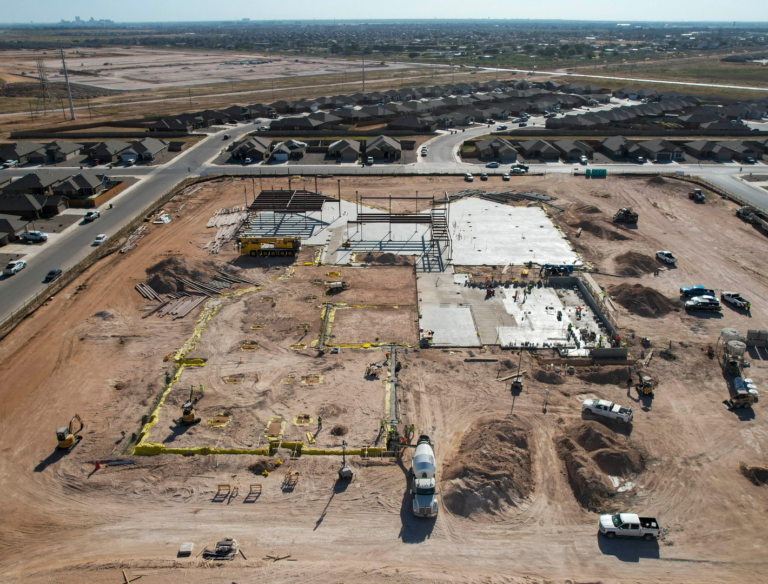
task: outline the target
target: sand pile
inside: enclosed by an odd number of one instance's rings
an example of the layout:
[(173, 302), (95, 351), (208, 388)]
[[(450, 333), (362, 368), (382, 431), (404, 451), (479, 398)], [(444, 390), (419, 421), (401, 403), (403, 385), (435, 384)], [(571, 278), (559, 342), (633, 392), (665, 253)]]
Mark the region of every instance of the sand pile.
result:
[(610, 506), (610, 498), (617, 494), (616, 486), (623, 479), (631, 479), (645, 469), (643, 456), (631, 445), (626, 437), (613, 431), (597, 421), (585, 421), (576, 423), (565, 428), (564, 433), (557, 443), (558, 452), (565, 463), (572, 489), (576, 498), (581, 505), (591, 510), (607, 510)]
[(581, 228), (583, 232), (587, 232), (600, 238), (612, 241), (621, 241), (628, 240), (628, 237), (618, 232), (611, 229), (608, 229), (598, 224), (588, 220), (583, 220), (578, 222), (569, 224), (572, 227), (577, 229)]
[(377, 254), (369, 253), (362, 258), (362, 262), (383, 265), (412, 265), (411, 259), (405, 256), (388, 253)]
[(651, 273), (658, 269), (658, 265), (654, 257), (631, 251), (619, 255), (614, 258), (617, 269), (619, 275), (630, 277), (640, 277), (645, 274)]
[(660, 185), (662, 184), (666, 184), (667, 181), (662, 177), (660, 176), (656, 176), (647, 181), (649, 185), (650, 184), (656, 184)]
[(608, 288), (608, 291), (612, 298), (631, 313), (648, 318), (659, 318), (673, 311), (676, 307), (675, 302), (653, 289), (639, 284), (633, 285), (625, 283)]
[(602, 367), (599, 370), (586, 373), (578, 374), (577, 377), (586, 382), (594, 384), (607, 385), (624, 385), (629, 375), (629, 370), (625, 367), (610, 368)]
[(768, 468), (756, 466), (747, 466), (743, 461), (740, 465), (740, 472), (749, 480), (756, 485), (761, 486), (768, 483)]
[(554, 371), (539, 370), (536, 374), (536, 380), (542, 383), (545, 383), (553, 385), (558, 385), (563, 383), (565, 381), (561, 375)]
[(479, 516), (483, 514), (499, 515), (529, 496), (533, 489), (532, 461), (530, 450), (533, 446), (531, 438), (531, 428), (530, 423), (512, 414), (505, 419), (475, 423), (464, 435), (459, 450), (444, 470), (442, 495), (445, 505), (450, 512), (463, 517)]
[(597, 207), (596, 206), (581, 202), (574, 204), (574, 206), (569, 210), (578, 214), (595, 214), (602, 213), (602, 210)]

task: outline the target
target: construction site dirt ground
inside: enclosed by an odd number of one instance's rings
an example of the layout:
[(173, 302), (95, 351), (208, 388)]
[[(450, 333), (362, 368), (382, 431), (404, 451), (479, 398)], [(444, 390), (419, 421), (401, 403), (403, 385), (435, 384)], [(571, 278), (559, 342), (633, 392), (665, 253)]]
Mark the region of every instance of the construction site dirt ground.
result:
[[(768, 467), (768, 425), (761, 401), (751, 410), (729, 411), (721, 404), (730, 393), (716, 360), (705, 355), (723, 328), (766, 329), (768, 239), (734, 216), (735, 206), (711, 196), (703, 206), (688, 200), (686, 183), (614, 178), (604, 180), (554, 176), (522, 178), (506, 186), (558, 196), (554, 216), (604, 287), (641, 284), (667, 300), (638, 288), (616, 292), (619, 327), (633, 357), (641, 355), (640, 337), (648, 336), (656, 353), (645, 371), (659, 382), (654, 400), (627, 388), (627, 366), (576, 367), (573, 374), (548, 363), (552, 352), (524, 353), (488, 349), (402, 349), (397, 398), (402, 420), (434, 440), (442, 502), (436, 521), (411, 515), (407, 476), (411, 461), (347, 458), (356, 475), (350, 484), (336, 482), (341, 457), (274, 455), (284, 463), (263, 477), (264, 457), (245, 455), (127, 457), (124, 450), (156, 402), (173, 361), (163, 361), (191, 337), (197, 313), (182, 319), (140, 317), (151, 305), (132, 288), (160, 263), (209, 279), (222, 264), (263, 287), (228, 302), (214, 315), (190, 357), (207, 358), (206, 366), (186, 368), (150, 436), (169, 437), (186, 386), (203, 384), (209, 393), (197, 404), (201, 423), (173, 439), (181, 443), (257, 444), (267, 417), (281, 414), (292, 437), (318, 428), (292, 425), (296, 414), (323, 415), (319, 445), (375, 443), (385, 403), (385, 378), (365, 379), (365, 365), (384, 362), (386, 348), (347, 348), (320, 356), (310, 348), (319, 331), (325, 282), (335, 270), (352, 286), (331, 300), (364, 307), (337, 310), (331, 332), (373, 342), (376, 335), (416, 335), (415, 328), (389, 319), (395, 309), (413, 321), (417, 276), (409, 266), (358, 268), (300, 265), (316, 257), (312, 249), (301, 253), (291, 278), (286, 258), (250, 259), (226, 245), (217, 256), (202, 249), (214, 236), (204, 225), (217, 209), (243, 204), (241, 181), (213, 183), (190, 196), (170, 202), (171, 224), (149, 224), (149, 233), (132, 252), (110, 255), (77, 278), (0, 343), (0, 492), (3, 502), (3, 528), (0, 532), (0, 579), (4, 582), (121, 582), (121, 570), (147, 584), (171, 582), (592, 582), (759, 582), (768, 580), (768, 563), (761, 554), (768, 541), (768, 490), (742, 474), (739, 466)], [(722, 315), (686, 314), (677, 300), (678, 287), (693, 284), (740, 292), (752, 301), (751, 315), (724, 307)], [(597, 535), (597, 513), (618, 510), (658, 517), (663, 530), (661, 541), (609, 540)], [(398, 191), (440, 195), (465, 188), (460, 177), (343, 180), (342, 193)], [(591, 396), (634, 408), (632, 424), (610, 424), (582, 416), (580, 402)], [(225, 536), (238, 539), (245, 555), (214, 569), (197, 554)], [(57, 452), (54, 432), (77, 412), (85, 422), (82, 441), (69, 452)], [(768, 385), (768, 353), (750, 353), (750, 376), (762, 392)], [(612, 213), (629, 204), (641, 214), (634, 229), (611, 223)], [(679, 259), (675, 269), (664, 269), (651, 258), (656, 250), (671, 250)], [(495, 381), (515, 373), (523, 369), (524, 391), (510, 392), (509, 381)], [(211, 416), (230, 412), (230, 426), (218, 429), (206, 425)], [(94, 467), (93, 460), (132, 458), (134, 465)], [(237, 488), (237, 496), (214, 497), (222, 483)], [(196, 544), (190, 558), (176, 557), (183, 542)], [(675, 360), (662, 360), (657, 352), (671, 342)], [(263, 487), (253, 503), (244, 502), (252, 483)], [(323, 375), (320, 385), (301, 384), (305, 375)], [(223, 377), (244, 373), (242, 383), (224, 383)], [(244, 341), (257, 341), (258, 351), (241, 351)], [(330, 435), (336, 425), (346, 427), (347, 435)], [(288, 472), (299, 472), (295, 485), (285, 481)], [(281, 562), (263, 558), (291, 554)]]

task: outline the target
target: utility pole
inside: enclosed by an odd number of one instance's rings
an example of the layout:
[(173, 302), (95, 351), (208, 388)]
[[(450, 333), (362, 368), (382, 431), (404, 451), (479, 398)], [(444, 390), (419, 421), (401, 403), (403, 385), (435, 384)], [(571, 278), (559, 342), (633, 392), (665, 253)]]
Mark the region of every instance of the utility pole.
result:
[(192, 87), (188, 88), (189, 94), (188, 92), (189, 98), (189, 103), (190, 107), (192, 105), (191, 96), (191, 88)]
[(89, 102), (89, 97), (87, 96), (86, 98), (89, 115), (89, 119), (93, 119), (92, 118), (91, 110)]
[(71, 120), (76, 120), (75, 116), (72, 97), (70, 85), (64, 56), (63, 49), (60, 45), (60, 51), (62, 60), (63, 68), (67, 90), (70, 110)]
[(366, 91), (365, 90), (365, 71), (364, 54), (365, 50), (363, 47), (362, 52), (362, 92)]
[(271, 81), (272, 93), (272, 98), (274, 102), (274, 80)]

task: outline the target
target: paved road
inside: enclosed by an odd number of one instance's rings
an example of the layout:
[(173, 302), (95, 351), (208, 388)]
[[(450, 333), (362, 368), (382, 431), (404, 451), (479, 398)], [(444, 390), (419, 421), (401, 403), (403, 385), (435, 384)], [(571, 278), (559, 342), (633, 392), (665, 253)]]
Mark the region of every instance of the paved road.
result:
[[(428, 156), (408, 165), (363, 167), (358, 165), (309, 165), (219, 166), (209, 164), (229, 141), (222, 140), (223, 133), (230, 134), (233, 140), (254, 129), (254, 125), (248, 124), (224, 130), (212, 135), (163, 166), (118, 169), (110, 174), (140, 177), (141, 181), (122, 197), (115, 200), (114, 209), (103, 209), (102, 217), (90, 224), (82, 224), (52, 244), (48, 244), (32, 258), (26, 269), (11, 277), (0, 276), (0, 322), (21, 306), (27, 299), (44, 290), (43, 277), (52, 268), (68, 269), (93, 251), (92, 243), (97, 234), (113, 234), (187, 176), (217, 173), (257, 176), (300, 174), (309, 175), (333, 175), (342, 172), (355, 175), (384, 174), (420, 175), (443, 173), (487, 172), (491, 177), (486, 184), (493, 189), (502, 186), (498, 177), (509, 168), (485, 169), (482, 165), (459, 163), (455, 153), (462, 140), (489, 133), (487, 124), (453, 133), (445, 133), (428, 141)], [(768, 192), (732, 177), (741, 172), (738, 164), (697, 165), (683, 164), (649, 164), (630, 164), (605, 165), (613, 172), (665, 172), (682, 171), (700, 176), (739, 195), (757, 207), (768, 210)], [(583, 166), (559, 163), (531, 165), (531, 172), (554, 173), (571, 173)], [(29, 169), (0, 170), (0, 176), (16, 176), (28, 173)], [(747, 169), (768, 174), (768, 165), (758, 164)], [(529, 120), (529, 125), (543, 125), (544, 119), (540, 117)], [(514, 188), (514, 181), (504, 184)]]

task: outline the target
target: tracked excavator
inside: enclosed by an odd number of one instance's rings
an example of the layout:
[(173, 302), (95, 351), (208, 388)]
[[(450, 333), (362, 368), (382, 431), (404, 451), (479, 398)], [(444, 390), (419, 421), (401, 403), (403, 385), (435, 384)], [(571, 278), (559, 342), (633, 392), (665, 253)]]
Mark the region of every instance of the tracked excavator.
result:
[(190, 389), (189, 399), (182, 404), (182, 417), (176, 422), (182, 425), (188, 425), (186, 426), (194, 425), (200, 422), (201, 418), (197, 417), (194, 407), (204, 396), (203, 386), (200, 384), (199, 395), (195, 396), (195, 393), (193, 385)]
[[(67, 427), (61, 427), (56, 430), (56, 434), (58, 442), (58, 448), (64, 450), (68, 450), (72, 448), (82, 440), (82, 436), (78, 433), (84, 429), (84, 423), (78, 414), (75, 414), (69, 423)], [(73, 430), (76, 422), (80, 425), (79, 429)]]
[(613, 217), (613, 222), (619, 223), (632, 224), (637, 224), (639, 219), (638, 213), (634, 211), (632, 207), (624, 207), (617, 212)]

